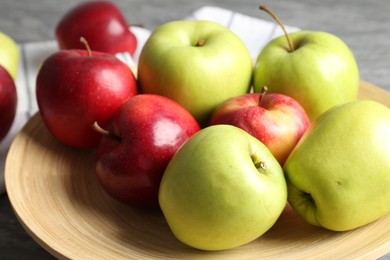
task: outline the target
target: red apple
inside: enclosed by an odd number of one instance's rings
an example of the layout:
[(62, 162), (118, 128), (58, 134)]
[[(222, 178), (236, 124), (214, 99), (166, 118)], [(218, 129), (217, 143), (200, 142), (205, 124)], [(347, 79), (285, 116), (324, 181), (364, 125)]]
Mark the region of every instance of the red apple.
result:
[(53, 136), (64, 144), (81, 148), (92, 148), (96, 147), (101, 136), (92, 129), (93, 122), (96, 121), (105, 126), (117, 111), (121, 104), (131, 97), (137, 94), (137, 82), (132, 72), (127, 65), (111, 54), (96, 52), (89, 52), (85, 50), (61, 50), (48, 57), (43, 63), (37, 75), (36, 92), (38, 106), (43, 121)]
[(142, 207), (158, 207), (158, 192), (161, 179), (167, 165), (179, 147), (194, 134), (200, 130), (200, 126), (191, 114), (179, 104), (172, 100), (162, 96), (150, 94), (140, 94), (130, 99), (122, 105), (119, 112), (106, 129), (110, 135), (103, 137), (96, 151), (96, 175), (104, 190), (114, 198), (126, 204)]
[(79, 4), (65, 14), (59, 22), (55, 31), (58, 43), (61, 49), (81, 49), (84, 47), (80, 42), (80, 37), (84, 37), (89, 43), (92, 50), (114, 54), (122, 52), (127, 52), (133, 55), (137, 45), (137, 40), (135, 36), (129, 29), (129, 27), (123, 15), (119, 9), (114, 3), (106, 1), (87, 1)]
[(0, 141), (4, 140), (3, 139), (9, 131), (11, 127), (15, 117), (17, 106), (17, 93), (15, 85), (13, 79), (6, 69), (0, 66)]
[(299, 103), (292, 98), (288, 96), (280, 94), (266, 94), (266, 87), (261, 93), (252, 93), (230, 99), (221, 104), (214, 112), (210, 120), (210, 125), (221, 124), (229, 124), (239, 127), (258, 139), (265, 144), (281, 165), (283, 165), (289, 154), (310, 124), (309, 118), (304, 110)]

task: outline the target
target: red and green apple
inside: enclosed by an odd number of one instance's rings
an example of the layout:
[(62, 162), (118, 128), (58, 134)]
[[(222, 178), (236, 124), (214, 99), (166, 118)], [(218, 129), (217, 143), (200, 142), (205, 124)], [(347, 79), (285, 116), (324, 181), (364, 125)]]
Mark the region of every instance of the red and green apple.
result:
[(309, 119), (301, 105), (291, 97), (281, 94), (274, 93), (272, 94), (266, 94), (268, 88), (264, 87), (262, 93), (252, 93), (237, 97), (232, 98), (219, 105), (213, 114), (210, 121), (210, 125), (221, 124), (228, 124), (236, 126), (244, 130), (265, 144), (281, 165), (283, 165), (289, 154), (295, 146), (310, 124)]

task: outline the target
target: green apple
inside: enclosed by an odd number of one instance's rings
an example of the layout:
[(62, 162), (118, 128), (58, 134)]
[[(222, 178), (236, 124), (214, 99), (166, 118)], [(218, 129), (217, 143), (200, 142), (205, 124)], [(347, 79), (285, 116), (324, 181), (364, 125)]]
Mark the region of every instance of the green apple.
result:
[(205, 125), (216, 106), (231, 97), (248, 93), (251, 85), (253, 69), (251, 58), (247, 48), (239, 37), (223, 26), (211, 21), (174, 21), (163, 25), (153, 31), (144, 46), (140, 55), (138, 67), (138, 76), (141, 92), (161, 95), (171, 98), (185, 107), (197, 120), (201, 125)]
[(216, 125), (202, 129), (181, 146), (168, 165), (162, 179), (159, 191), (159, 203), (169, 226), (176, 237), (184, 243), (192, 247), (204, 250), (221, 250), (233, 248), (250, 242), (263, 234), (272, 227), (285, 207), (287, 200), (287, 188), (282, 168), (267, 148), (258, 140), (239, 128), (228, 125)]
[(12, 38), (5, 34), (1, 32), (0, 33), (0, 65), (4, 67), (12, 77), (14, 81), (17, 77), (18, 68), (19, 64), (19, 49), (15, 42)]
[(270, 93), (274, 92), (284, 94), (292, 97), (296, 100), (303, 106), (311, 121), (315, 120), (318, 116), (333, 106), (357, 99), (359, 84), (359, 73), (357, 64), (353, 54), (347, 45), (338, 37), (329, 33), (324, 32), (306, 31), (299, 31), (288, 35), (293, 47), (289, 47), (288, 42), (285, 36), (278, 37), (271, 41), (263, 48), (258, 57), (255, 67), (253, 84), (255, 92), (260, 92), (263, 86), (267, 86)]
[(337, 231), (344, 231), (354, 229), (372, 222), (390, 213), (390, 109), (376, 101), (362, 100), (356, 100), (330, 109), (317, 119), (303, 136), (288, 158), (284, 166), (288, 189), (288, 201), (298, 214), (311, 224)]

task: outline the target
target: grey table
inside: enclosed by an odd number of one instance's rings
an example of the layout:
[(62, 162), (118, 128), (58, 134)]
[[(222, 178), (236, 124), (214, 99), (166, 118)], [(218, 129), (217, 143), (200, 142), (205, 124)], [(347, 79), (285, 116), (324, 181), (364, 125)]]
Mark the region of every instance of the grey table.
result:
[[(283, 1), (275, 0), (254, 1), (248, 0), (210, 0), (186, 1), (172, 0), (116, 0), (115, 3), (120, 7), (129, 23), (142, 24), (149, 29), (153, 29), (166, 22), (189, 16), (192, 12), (201, 7), (207, 5), (219, 6), (262, 19), (271, 20), (269, 16), (258, 10), (258, 4), (265, 4), (274, 10), (285, 24), (296, 26), (303, 29), (328, 31), (341, 37), (352, 49), (358, 62), (361, 78), (390, 91), (390, 1), (384, 0), (323, 0), (319, 1), (309, 0), (288, 0)], [(79, 1), (75, 0), (62, 1), (58, 0), (0, 0), (0, 31), (4, 32), (12, 37), (19, 43), (54, 39), (54, 28), (61, 16), (71, 7)], [(53, 258), (30, 238), (21, 226), (12, 211), (7, 195), (1, 195), (0, 200), (0, 259), (48, 259)], [(381, 259), (390, 259), (389, 254)]]

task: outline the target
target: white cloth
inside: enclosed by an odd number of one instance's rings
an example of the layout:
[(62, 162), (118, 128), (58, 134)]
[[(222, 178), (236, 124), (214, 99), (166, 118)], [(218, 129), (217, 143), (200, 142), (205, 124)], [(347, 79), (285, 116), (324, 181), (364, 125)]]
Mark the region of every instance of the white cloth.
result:
[[(18, 100), (17, 114), (12, 127), (7, 135), (0, 145), (0, 194), (5, 193), (4, 171), (6, 156), (13, 139), (20, 130), (33, 114), (34, 115), (38, 110), (35, 94), (35, 82), (38, 69), (44, 60), (51, 54), (57, 51), (58, 47), (56, 41), (48, 41), (25, 43), (19, 45), (21, 55), (19, 65), (18, 77), (15, 83), (17, 88)], [(189, 17), (183, 18), (189, 20), (208, 20), (216, 22), (228, 28), (239, 36), (247, 46), (252, 58), (256, 59), (261, 50), (268, 41), (284, 33), (281, 28), (275, 23), (255, 18), (232, 11), (216, 7), (206, 6), (197, 10)], [(147, 29), (136, 27), (130, 28), (136, 36), (138, 41), (138, 45), (133, 58), (128, 54), (117, 54), (119, 58), (130, 66), (136, 65), (142, 48), (144, 44), (151, 32)], [(286, 26), (286, 31), (291, 32), (299, 30), (298, 28), (290, 26)]]

